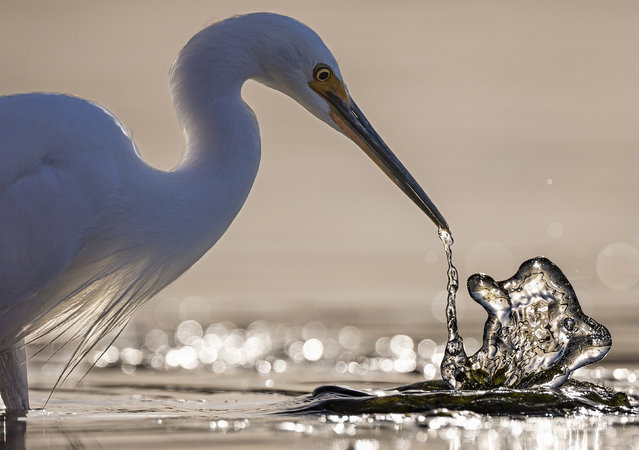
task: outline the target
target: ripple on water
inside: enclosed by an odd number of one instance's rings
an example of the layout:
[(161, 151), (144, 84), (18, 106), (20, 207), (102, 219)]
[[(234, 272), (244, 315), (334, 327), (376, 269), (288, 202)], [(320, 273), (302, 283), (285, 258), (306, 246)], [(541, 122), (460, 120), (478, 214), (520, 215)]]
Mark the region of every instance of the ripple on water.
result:
[(488, 390), (451, 390), (443, 380), (422, 382), (382, 391), (357, 390), (338, 386), (322, 386), (315, 389), (312, 394), (302, 399), (293, 406), (282, 412), (286, 414), (328, 414), (339, 415), (423, 413), (432, 416), (450, 416), (450, 411), (468, 411), (489, 416), (564, 416), (582, 414), (627, 414), (639, 412), (632, 406), (628, 395), (592, 383), (570, 380), (558, 389), (509, 389), (503, 388)]

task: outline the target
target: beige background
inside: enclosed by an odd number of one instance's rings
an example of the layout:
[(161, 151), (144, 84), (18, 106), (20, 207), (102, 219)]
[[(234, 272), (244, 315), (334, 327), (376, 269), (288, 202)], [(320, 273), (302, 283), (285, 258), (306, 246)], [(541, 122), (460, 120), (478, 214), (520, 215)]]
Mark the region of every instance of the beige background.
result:
[[(190, 36), (205, 25), (234, 14), (267, 9), (293, 16), (313, 27), (334, 52), (353, 96), (386, 141), (424, 187), (450, 223), (457, 242), (454, 249), (462, 280), (480, 270), (500, 279), (510, 277), (523, 260), (543, 253), (562, 267), (580, 295), (585, 311), (609, 326), (617, 342), (610, 356), (634, 359), (639, 285), (639, 216), (637, 208), (639, 153), (639, 4), (633, 1), (526, 2), (232, 1), (0, 1), (0, 94), (39, 90), (71, 93), (97, 101), (115, 113), (130, 129), (149, 164), (168, 169), (178, 162), (183, 146), (168, 94), (168, 71), (172, 60)], [(323, 125), (286, 97), (249, 81), (243, 92), (260, 119), (263, 142), (263, 164), (246, 206), (222, 241), (197, 265), (137, 316), (138, 323), (170, 321), (180, 315), (180, 301), (201, 309), (201, 318), (247, 320), (263, 317), (275, 320), (337, 320), (354, 323), (375, 322), (390, 330), (418, 330), (422, 335), (441, 334), (445, 277), (444, 255), (433, 226), (350, 141)], [(463, 291), (460, 300), (463, 334), (479, 335), (484, 316)]]

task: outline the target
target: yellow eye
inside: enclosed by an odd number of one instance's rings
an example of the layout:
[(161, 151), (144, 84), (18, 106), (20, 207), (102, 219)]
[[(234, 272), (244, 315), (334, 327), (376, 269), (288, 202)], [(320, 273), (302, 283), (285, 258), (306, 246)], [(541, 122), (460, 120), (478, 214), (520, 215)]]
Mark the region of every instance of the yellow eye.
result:
[(314, 77), (316, 80), (321, 82), (326, 81), (332, 76), (332, 72), (330, 68), (326, 66), (320, 65), (315, 69), (314, 73)]

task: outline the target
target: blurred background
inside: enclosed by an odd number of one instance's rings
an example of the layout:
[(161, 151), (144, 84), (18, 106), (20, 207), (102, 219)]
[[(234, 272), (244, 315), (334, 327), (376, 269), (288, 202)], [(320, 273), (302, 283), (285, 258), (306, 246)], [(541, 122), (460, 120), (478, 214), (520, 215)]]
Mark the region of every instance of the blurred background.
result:
[[(639, 213), (637, 206), (639, 155), (639, 6), (633, 1), (530, 2), (362, 1), (157, 1), (1, 1), (0, 6), (0, 95), (44, 90), (69, 93), (103, 104), (128, 126), (148, 164), (168, 170), (178, 163), (184, 144), (169, 97), (168, 70), (179, 49), (202, 27), (234, 14), (265, 10), (291, 15), (315, 29), (335, 54), (351, 94), (387, 143), (416, 177), (450, 223), (455, 238), (454, 253), (462, 285), (458, 299), (461, 333), (480, 340), (485, 313), (469, 299), (464, 282), (472, 273), (485, 272), (500, 280), (510, 277), (525, 259), (544, 254), (561, 267), (573, 285), (585, 312), (610, 328), (615, 342), (609, 358), (621, 361), (637, 361), (639, 270)], [(444, 335), (445, 257), (434, 226), (352, 143), (311, 116), (289, 98), (250, 81), (243, 90), (261, 125), (263, 159), (256, 183), (243, 210), (222, 240), (196, 265), (134, 317), (133, 329), (167, 328), (194, 317), (203, 322), (230, 320), (244, 326), (258, 319), (296, 323), (337, 323), (375, 330), (376, 335), (402, 333), (442, 340)]]

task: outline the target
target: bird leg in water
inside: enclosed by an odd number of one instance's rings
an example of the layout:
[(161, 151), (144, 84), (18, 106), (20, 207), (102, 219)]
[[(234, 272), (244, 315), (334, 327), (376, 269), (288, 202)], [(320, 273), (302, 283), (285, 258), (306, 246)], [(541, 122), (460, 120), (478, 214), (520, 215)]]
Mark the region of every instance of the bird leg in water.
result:
[(29, 411), (29, 398), (27, 376), (26, 351), (24, 339), (14, 346), (0, 352), (0, 394), (5, 406), (5, 411), (14, 413), (21, 412)]

